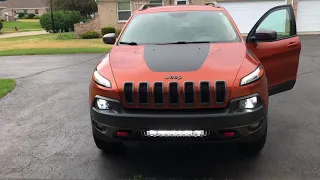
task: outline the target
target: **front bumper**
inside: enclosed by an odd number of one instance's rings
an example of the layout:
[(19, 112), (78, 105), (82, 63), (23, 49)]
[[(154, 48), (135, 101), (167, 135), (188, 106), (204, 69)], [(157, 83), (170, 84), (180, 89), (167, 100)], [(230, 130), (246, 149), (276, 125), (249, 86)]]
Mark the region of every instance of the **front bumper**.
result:
[[(189, 111), (174, 112), (142, 111), (135, 111), (131, 112), (127, 111), (122, 113), (116, 113), (98, 109), (94, 107), (91, 108), (91, 116), (93, 132), (96, 137), (105, 141), (164, 141), (183, 142), (187, 141), (198, 142), (228, 142), (232, 141), (237, 142), (248, 142), (253, 141), (265, 135), (267, 127), (267, 109), (261, 102), (261, 106), (252, 110), (244, 112), (231, 112), (229, 107), (223, 110), (215, 111), (216, 110), (198, 111), (191, 112)], [(204, 130), (207, 135), (203, 137), (169, 137), (148, 137), (144, 135), (146, 130)], [(129, 133), (128, 137), (120, 137), (115, 134), (119, 131)], [(225, 137), (223, 133), (226, 132), (234, 132), (234, 137)], [(259, 126), (253, 129), (250, 125), (259, 122)]]

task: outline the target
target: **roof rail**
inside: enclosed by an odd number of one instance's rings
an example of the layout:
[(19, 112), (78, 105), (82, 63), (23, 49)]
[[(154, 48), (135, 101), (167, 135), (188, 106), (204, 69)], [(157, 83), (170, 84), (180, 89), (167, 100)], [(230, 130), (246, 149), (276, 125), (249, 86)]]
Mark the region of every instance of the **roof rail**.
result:
[(159, 6), (156, 4), (146, 4), (142, 5), (139, 9), (139, 11), (141, 11), (149, 8)]
[(209, 3), (205, 3), (205, 5), (210, 5), (214, 7), (220, 8), (221, 6), (216, 2), (207, 2)]

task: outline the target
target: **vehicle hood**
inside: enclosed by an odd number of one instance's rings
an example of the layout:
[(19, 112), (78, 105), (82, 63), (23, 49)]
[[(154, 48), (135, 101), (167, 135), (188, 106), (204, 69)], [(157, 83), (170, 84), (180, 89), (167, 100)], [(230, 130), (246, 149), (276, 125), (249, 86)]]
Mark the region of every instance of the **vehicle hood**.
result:
[(110, 63), (116, 83), (120, 87), (122, 87), (124, 82), (131, 82), (138, 83), (142, 81), (152, 83), (158, 81), (166, 82), (171, 80), (165, 79), (168, 76), (181, 76), (180, 82), (191, 81), (197, 83), (201, 81), (206, 81), (213, 82), (219, 80), (226, 81), (228, 87), (232, 86), (246, 54), (246, 47), (244, 43), (236, 42), (238, 43), (190, 44), (158, 45), (136, 46), (116, 46), (111, 50), (109, 58)]

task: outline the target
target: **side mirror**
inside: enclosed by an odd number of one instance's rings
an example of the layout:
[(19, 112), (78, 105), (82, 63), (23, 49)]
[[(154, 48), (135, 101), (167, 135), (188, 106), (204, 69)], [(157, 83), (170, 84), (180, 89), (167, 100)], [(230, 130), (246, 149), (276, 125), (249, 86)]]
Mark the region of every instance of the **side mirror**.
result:
[(106, 44), (112, 44), (113, 45), (115, 43), (116, 39), (116, 34), (114, 33), (107, 33), (109, 34), (105, 34), (103, 37), (103, 42)]
[(277, 32), (273, 30), (266, 29), (262, 29), (255, 32), (257, 33), (254, 34), (254, 38), (252, 38), (256, 41), (272, 41), (277, 39)]

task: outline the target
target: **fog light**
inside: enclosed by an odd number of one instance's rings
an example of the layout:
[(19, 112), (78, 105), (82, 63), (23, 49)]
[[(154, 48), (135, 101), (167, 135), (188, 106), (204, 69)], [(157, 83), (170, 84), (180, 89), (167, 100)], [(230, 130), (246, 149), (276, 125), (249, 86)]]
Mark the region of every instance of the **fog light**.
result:
[(250, 124), (249, 128), (252, 130), (255, 130), (259, 128), (261, 124), (262, 121), (257, 121), (259, 122), (255, 122), (251, 124)]
[(206, 134), (204, 130), (148, 130), (150, 131), (146, 131), (145, 136), (152, 137), (201, 137), (206, 136)]
[(99, 109), (106, 110), (107, 110), (111, 109), (111, 105), (109, 104), (107, 100), (101, 99), (97, 99), (96, 103)]
[(239, 105), (239, 109), (252, 109), (257, 107), (258, 102), (258, 98), (255, 96), (256, 97), (247, 98), (249, 99), (240, 100)]

